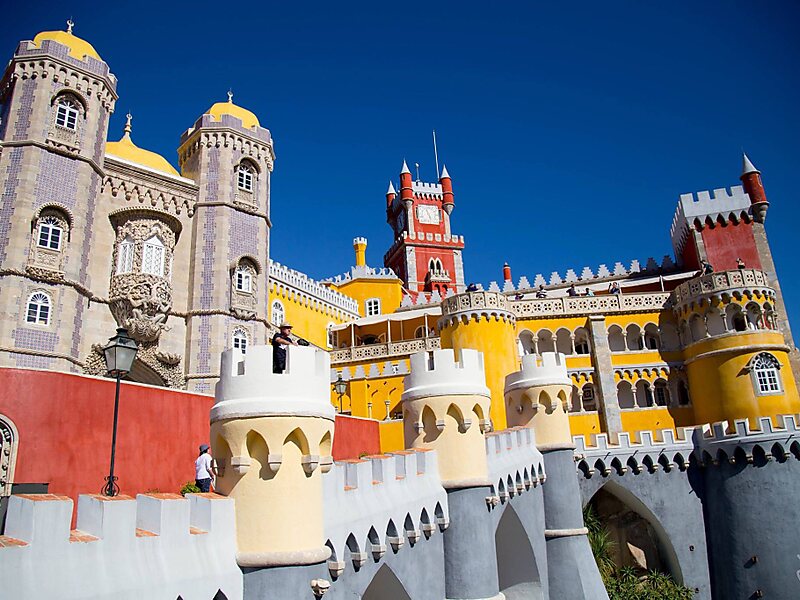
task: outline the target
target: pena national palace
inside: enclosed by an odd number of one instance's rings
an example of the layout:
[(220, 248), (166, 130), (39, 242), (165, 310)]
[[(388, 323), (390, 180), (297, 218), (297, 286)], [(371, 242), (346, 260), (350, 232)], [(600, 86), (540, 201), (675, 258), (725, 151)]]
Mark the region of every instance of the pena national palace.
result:
[[(459, 233), (457, 164), (442, 168), (437, 182), (420, 181), (401, 159), (386, 192), (375, 190), (373, 210), (386, 210), (387, 234), (368, 262), (367, 239), (353, 239), (354, 265), (329, 265), (329, 277), (319, 281), (270, 258), (270, 204), (290, 201), (269, 193), (276, 156), (270, 131), (256, 114), (222, 97), (191, 123), (175, 123), (177, 160), (138, 147), (131, 115), (121, 131), (108, 130), (117, 99), (117, 77), (91, 44), (75, 35), (69, 22), (65, 31), (46, 31), (18, 43), (0, 85), (0, 599), (316, 600), (572, 600), (613, 598), (608, 571), (633, 574), (641, 585), (660, 574), (689, 599), (800, 599), (800, 365), (765, 227), (770, 202), (759, 170), (746, 155), (717, 190), (675, 194), (676, 208), (669, 229), (674, 255), (515, 277), (505, 264), (500, 283), (472, 284), (462, 254), (468, 241)], [(213, 490), (193, 488), (199, 444), (211, 445)], [(270, 343), (282, 324), (292, 325), (288, 344)], [(607, 538), (605, 563), (592, 540)]]

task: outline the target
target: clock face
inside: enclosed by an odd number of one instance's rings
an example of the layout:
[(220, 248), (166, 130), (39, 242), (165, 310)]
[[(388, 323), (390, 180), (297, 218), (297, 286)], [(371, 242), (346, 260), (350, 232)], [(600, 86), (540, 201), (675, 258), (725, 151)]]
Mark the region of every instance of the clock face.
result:
[(440, 222), (440, 216), (438, 207), (431, 205), (417, 205), (417, 218), (420, 223), (438, 225)]

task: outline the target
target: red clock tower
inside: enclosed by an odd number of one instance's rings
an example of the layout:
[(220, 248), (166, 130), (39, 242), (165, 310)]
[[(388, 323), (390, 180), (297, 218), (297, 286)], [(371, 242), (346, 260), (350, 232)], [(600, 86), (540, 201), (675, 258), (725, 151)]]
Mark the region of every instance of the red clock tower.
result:
[(454, 198), (451, 178), (444, 166), (438, 183), (426, 183), (413, 179), (405, 160), (400, 175), (399, 197), (391, 181), (386, 195), (387, 207), (387, 221), (394, 231), (395, 241), (384, 257), (385, 266), (392, 269), (403, 281), (407, 290), (412, 292), (437, 291), (443, 296), (451, 291), (457, 293), (465, 290), (462, 252), (464, 245), (464, 237), (451, 234), (450, 217), (454, 207)]

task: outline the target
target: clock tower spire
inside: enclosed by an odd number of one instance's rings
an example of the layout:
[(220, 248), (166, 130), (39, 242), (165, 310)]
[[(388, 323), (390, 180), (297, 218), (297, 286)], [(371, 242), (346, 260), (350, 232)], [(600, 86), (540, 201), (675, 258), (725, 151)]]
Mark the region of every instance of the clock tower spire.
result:
[(384, 257), (385, 266), (394, 270), (403, 281), (406, 288), (412, 292), (429, 292), (438, 291), (440, 295), (463, 291), (465, 287), (462, 253), (464, 246), (463, 236), (451, 234), (450, 220), (454, 205), (454, 198), (452, 180), (445, 166), (437, 184), (413, 180), (405, 160), (400, 174), (399, 197), (392, 182), (387, 195), (387, 220), (394, 233), (394, 242)]

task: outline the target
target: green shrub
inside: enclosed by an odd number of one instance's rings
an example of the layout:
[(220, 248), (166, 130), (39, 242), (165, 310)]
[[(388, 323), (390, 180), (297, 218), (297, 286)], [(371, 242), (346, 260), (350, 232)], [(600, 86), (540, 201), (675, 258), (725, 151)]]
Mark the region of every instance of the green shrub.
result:
[(201, 491), (199, 487), (193, 481), (189, 481), (184, 484), (180, 490), (180, 494), (184, 496), (189, 493), (200, 493)]

